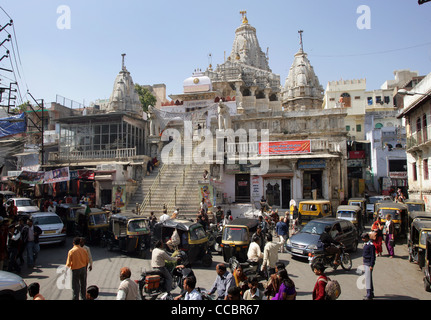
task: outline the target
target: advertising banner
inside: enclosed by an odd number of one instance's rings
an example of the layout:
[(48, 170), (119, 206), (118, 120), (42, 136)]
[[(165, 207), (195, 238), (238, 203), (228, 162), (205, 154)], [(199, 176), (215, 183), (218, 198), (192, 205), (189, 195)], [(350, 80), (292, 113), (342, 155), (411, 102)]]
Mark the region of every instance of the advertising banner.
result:
[(209, 211), (213, 211), (214, 203), (214, 191), (212, 186), (208, 184), (200, 184), (199, 196), (201, 200), (203, 197), (207, 205)]
[(263, 142), (259, 142), (259, 155), (275, 155), (298, 154), (302, 154), (311, 153), (311, 140), (301, 140), (299, 141), (287, 141)]

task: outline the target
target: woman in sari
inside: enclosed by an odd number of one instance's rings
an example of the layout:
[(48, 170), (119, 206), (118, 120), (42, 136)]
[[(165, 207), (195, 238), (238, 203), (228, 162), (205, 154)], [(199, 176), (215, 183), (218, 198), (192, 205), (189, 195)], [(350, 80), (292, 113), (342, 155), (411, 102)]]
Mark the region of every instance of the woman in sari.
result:
[(375, 239), (373, 239), (373, 243), (376, 249), (376, 255), (381, 256), (382, 256), (382, 249), (383, 235), (383, 231), (384, 225), (381, 221), (381, 218), (379, 217), (378, 216), (376, 220), (371, 227), (371, 229), (374, 233), (375, 235)]

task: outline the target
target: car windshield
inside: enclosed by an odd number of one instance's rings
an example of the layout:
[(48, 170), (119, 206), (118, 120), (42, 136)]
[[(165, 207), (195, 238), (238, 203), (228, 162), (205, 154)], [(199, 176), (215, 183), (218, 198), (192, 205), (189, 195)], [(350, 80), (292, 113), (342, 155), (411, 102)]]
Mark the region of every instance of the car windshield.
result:
[(206, 237), (206, 235), (205, 231), (201, 225), (195, 225), (190, 227), (190, 240), (198, 240), (202, 239)]
[(142, 219), (143, 220), (133, 220), (129, 222), (128, 227), (128, 231), (133, 232), (147, 231), (148, 230), (148, 226), (146, 220)]
[(380, 197), (371, 197), (370, 196), (369, 201), (370, 204), (374, 204), (382, 200), (382, 198)]
[(350, 219), (354, 218), (354, 213), (351, 211), (338, 211), (337, 214), (339, 218), (346, 218)]
[(228, 241), (248, 241), (248, 233), (246, 228), (236, 227), (226, 227), (223, 232), (223, 240)]
[(353, 202), (349, 202), (349, 205), (355, 205), (361, 207), (361, 202), (357, 202), (351, 201)]
[(328, 224), (316, 222), (312, 220), (304, 226), (300, 232), (303, 233), (317, 234), (319, 235), (323, 233), (326, 225)]
[(30, 206), (34, 206), (34, 202), (33, 204), (32, 200), (28, 199), (25, 199), (21, 200), (15, 200), (16, 206), (19, 207)]
[(431, 236), (431, 231), (427, 230), (425, 232), (425, 230), (421, 232), (420, 241), (420, 242), (422, 245), (426, 245), (426, 240), (428, 236)]
[(45, 225), (54, 224), (58, 224), (62, 223), (62, 220), (57, 216), (42, 216), (38, 217), (33, 217), (33, 223), (36, 225)]
[(102, 214), (98, 214), (90, 215), (90, 220), (89, 218), (90, 224), (91, 225), (96, 225), (105, 224), (109, 223), (107, 221), (106, 214), (104, 213), (100, 213)]

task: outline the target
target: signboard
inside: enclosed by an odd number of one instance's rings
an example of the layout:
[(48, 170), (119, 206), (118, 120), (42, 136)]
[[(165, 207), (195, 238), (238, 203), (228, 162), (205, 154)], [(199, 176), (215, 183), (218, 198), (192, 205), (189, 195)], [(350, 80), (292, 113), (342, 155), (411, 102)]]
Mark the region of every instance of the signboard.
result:
[(117, 209), (125, 207), (126, 201), (126, 197), (125, 186), (123, 185), (115, 185), (114, 187), (113, 185), (112, 196), (112, 202), (115, 206)]
[(365, 159), (365, 151), (349, 151), (349, 159)]
[(207, 205), (209, 211), (212, 211), (214, 204), (214, 192), (213, 187), (209, 184), (201, 184), (199, 187), (199, 196), (201, 200), (203, 198), (205, 202)]
[(299, 141), (287, 141), (263, 142), (259, 142), (259, 155), (275, 155), (298, 154), (302, 154), (311, 153), (311, 140), (301, 140)]
[(326, 166), (326, 160), (324, 159), (302, 159), (298, 160), (298, 169), (310, 169), (325, 168)]

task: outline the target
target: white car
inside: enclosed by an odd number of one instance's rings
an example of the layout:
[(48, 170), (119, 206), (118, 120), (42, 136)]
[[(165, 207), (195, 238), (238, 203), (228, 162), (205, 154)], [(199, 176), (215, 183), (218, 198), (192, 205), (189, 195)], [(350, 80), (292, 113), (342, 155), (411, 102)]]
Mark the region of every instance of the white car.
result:
[(32, 221), (33, 219), (33, 224), (39, 226), (42, 231), (42, 235), (39, 236), (39, 244), (46, 244), (59, 243), (63, 245), (66, 240), (66, 229), (64, 224), (60, 217), (56, 214), (51, 212), (36, 212), (31, 215)]
[(11, 198), (10, 198), (6, 201), (5, 206), (6, 208), (13, 204), (18, 207), (17, 208), (17, 214), (20, 216), (28, 216), (33, 213), (35, 212), (39, 212), (40, 211), (38, 207), (34, 204), (33, 200), (29, 198), (25, 198), (13, 197)]
[(0, 271), (0, 300), (27, 300), (27, 286), (24, 280), (19, 276), (13, 273), (8, 272), (4, 271)]

